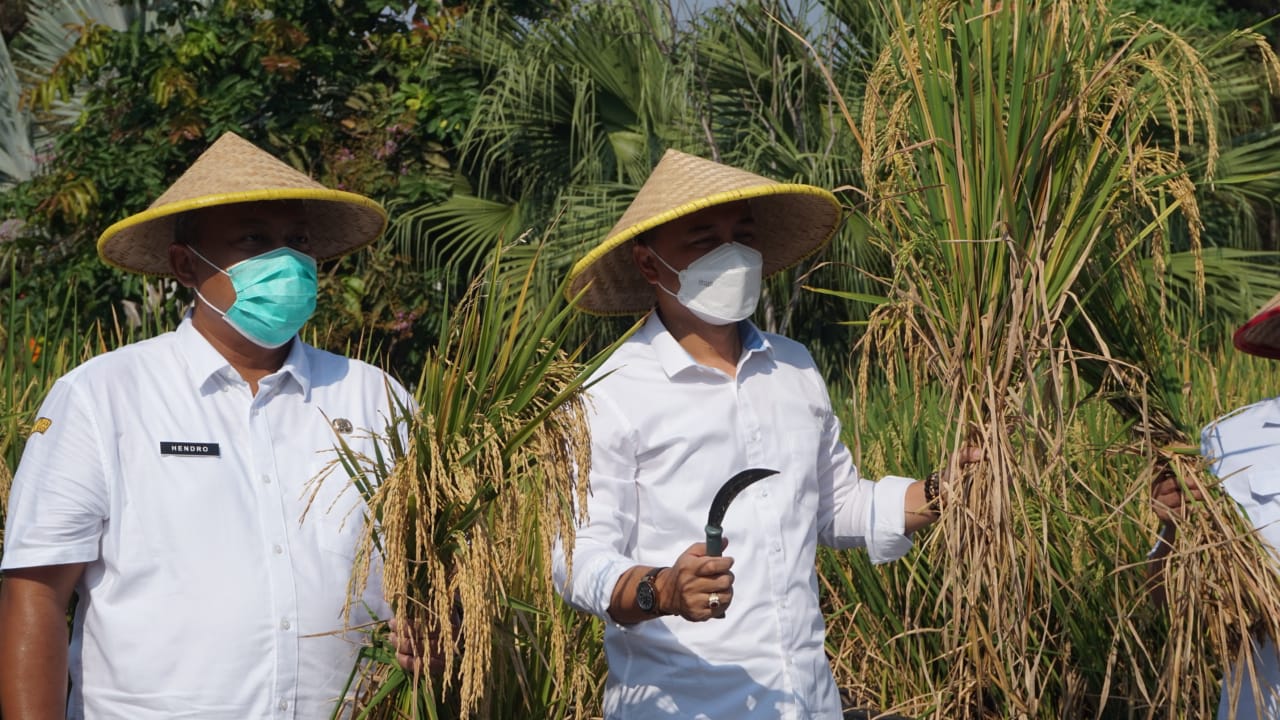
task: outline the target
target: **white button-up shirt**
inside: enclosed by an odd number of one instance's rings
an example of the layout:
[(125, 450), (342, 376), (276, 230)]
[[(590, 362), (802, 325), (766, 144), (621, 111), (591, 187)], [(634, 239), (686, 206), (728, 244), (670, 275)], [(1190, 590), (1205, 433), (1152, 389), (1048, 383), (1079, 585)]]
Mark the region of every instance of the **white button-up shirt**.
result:
[[(875, 483), (860, 478), (843, 443), (824, 383), (808, 352), (799, 344), (742, 322), (744, 350), (734, 377), (696, 363), (664, 327), (656, 314), (603, 365), (590, 391), (592, 444), (589, 520), (577, 533), (570, 578), (562, 552), (556, 554), (555, 583), (570, 605), (606, 619), (605, 646), (609, 668), (604, 708), (607, 718), (678, 718), (722, 720), (841, 717), (840, 702), (824, 647), (824, 622), (819, 603), (815, 558), (817, 543), (841, 548), (866, 547), (876, 562), (904, 555), (912, 543), (904, 533), (904, 495), (912, 480), (892, 476)], [(634, 565), (669, 566), (692, 544), (702, 541), (713, 495), (732, 474), (753, 466), (780, 471), (748, 487), (729, 508), (723, 522), (727, 556), (734, 557), (734, 598), (725, 618), (700, 624), (669, 615), (626, 627), (610, 622), (607, 611), (618, 578)]]
[[(1210, 461), (1213, 472), (1223, 480), (1223, 488), (1240, 506), (1263, 540), (1274, 548), (1280, 548), (1280, 397), (1245, 407), (1209, 425), (1202, 433), (1202, 452)], [(1242, 686), (1239, 692), (1237, 712), (1234, 716), (1229, 713), (1230, 673), (1225, 677), (1218, 718), (1246, 718), (1264, 720), (1280, 720), (1280, 657), (1272, 640), (1264, 639), (1257, 643), (1259, 650), (1256, 667), (1262, 707), (1257, 706), (1253, 684), (1247, 671), (1241, 673)]]
[[(260, 380), (257, 396), (187, 319), (178, 330), (92, 359), (57, 381), (47, 397), (16, 474), (8, 509), (2, 569), (88, 562), (80, 582), (70, 655), (72, 685), (68, 714), (71, 718), (173, 719), (328, 718), (335, 707), (365, 636), (345, 629), (343, 612), (357, 540), (364, 524), (362, 501), (334, 460), (338, 429), (355, 450), (372, 454), (371, 432), (386, 434), (391, 392), (407, 402), (404, 390), (372, 366), (312, 348), (295, 339), (282, 369)], [(387, 613), (376, 571), (363, 601), (383, 618)], [(350, 621), (354, 625), (370, 620), (363, 604), (357, 602)]]

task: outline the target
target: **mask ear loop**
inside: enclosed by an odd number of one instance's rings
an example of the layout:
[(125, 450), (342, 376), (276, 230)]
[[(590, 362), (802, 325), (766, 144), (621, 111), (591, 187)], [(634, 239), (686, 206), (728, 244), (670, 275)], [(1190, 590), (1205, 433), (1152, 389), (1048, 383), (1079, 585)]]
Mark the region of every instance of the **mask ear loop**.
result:
[[(667, 268), (680, 277), (683, 271), (678, 271), (668, 263), (655, 251), (650, 246), (648, 248), (651, 254), (656, 258)], [(678, 293), (674, 292), (667, 288), (659, 281), (655, 285), (674, 298), (679, 299)], [(683, 288), (683, 279), (681, 279), (682, 285)]]
[(191, 245), (184, 245), (188, 249), (200, 259), (219, 272), (230, 277), (230, 273), (226, 270), (218, 266), (204, 256)]
[[(227, 312), (218, 308), (205, 298), (198, 288), (193, 287), (192, 289), (200, 300), (208, 307), (215, 312), (226, 322)], [(229, 277), (230, 273), (215, 264), (204, 256), (191, 245), (184, 246), (197, 257), (219, 272)], [(228, 321), (229, 325), (235, 326)]]
[(204, 304), (217, 314), (225, 321), (226, 321), (227, 312), (219, 309), (204, 297), (198, 289), (193, 288), (196, 295)]

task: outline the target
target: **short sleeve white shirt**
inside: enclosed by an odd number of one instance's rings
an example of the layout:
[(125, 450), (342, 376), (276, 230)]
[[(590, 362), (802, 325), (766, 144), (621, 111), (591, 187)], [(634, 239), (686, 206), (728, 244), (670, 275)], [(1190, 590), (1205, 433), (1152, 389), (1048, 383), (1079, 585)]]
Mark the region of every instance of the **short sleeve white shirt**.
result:
[[(588, 522), (577, 531), (571, 578), (562, 551), (555, 556), (556, 588), (571, 605), (604, 618), (608, 677), (604, 699), (606, 717), (721, 720), (797, 718), (839, 720), (842, 711), (824, 646), (825, 626), (819, 602), (815, 557), (818, 543), (840, 548), (865, 547), (877, 563), (901, 557), (912, 543), (904, 533), (904, 496), (912, 480), (892, 476), (875, 483), (860, 477), (843, 442), (824, 383), (808, 352), (799, 344), (742, 322), (744, 351), (734, 376), (697, 364), (665, 328), (656, 314), (603, 365), (589, 393), (592, 452)], [(693, 543), (704, 541), (709, 506), (717, 490), (732, 474), (753, 466), (780, 471), (742, 491), (724, 517), (725, 554), (734, 558), (734, 600), (725, 618), (698, 624), (671, 615), (624, 627), (610, 621), (607, 612), (618, 577), (634, 565), (668, 566)]]
[[(176, 331), (92, 359), (57, 381), (45, 400), (15, 476), (8, 511), (2, 569), (85, 562), (72, 634), (68, 717), (147, 719), (328, 718), (338, 701), (365, 636), (347, 628), (343, 614), (357, 541), (365, 522), (362, 501), (335, 460), (338, 433), (356, 450), (372, 454), (375, 433), (385, 435), (395, 400), (409, 401), (403, 389), (377, 368), (294, 341), (283, 368), (260, 381), (257, 396), (187, 319)], [(351, 616), (352, 628), (387, 613), (376, 571)]]
[[(1280, 547), (1280, 398), (1273, 398), (1245, 407), (1209, 425), (1202, 433), (1202, 453), (1210, 460), (1212, 470), (1222, 481), (1223, 488), (1237, 503), (1263, 539), (1274, 550)], [(1225, 678), (1218, 717), (1224, 720), (1231, 717), (1267, 720), (1280, 720), (1280, 658), (1273, 640), (1260, 639), (1255, 643), (1259, 651), (1257, 665), (1259, 707), (1254, 686), (1247, 672), (1242, 673), (1237, 710), (1234, 716), (1229, 713), (1229, 696), (1232, 677), (1229, 672)]]

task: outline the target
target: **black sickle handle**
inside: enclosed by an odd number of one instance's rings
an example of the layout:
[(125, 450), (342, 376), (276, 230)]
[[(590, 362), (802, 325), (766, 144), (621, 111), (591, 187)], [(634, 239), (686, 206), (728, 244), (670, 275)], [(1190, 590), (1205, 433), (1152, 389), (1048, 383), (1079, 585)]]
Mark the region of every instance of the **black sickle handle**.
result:
[(720, 557), (723, 551), (723, 530), (721, 523), (730, 504), (737, 495), (748, 486), (763, 478), (775, 475), (779, 471), (763, 468), (749, 468), (736, 474), (725, 483), (716, 494), (711, 506), (705, 531), (706, 535), (706, 555), (710, 557)]

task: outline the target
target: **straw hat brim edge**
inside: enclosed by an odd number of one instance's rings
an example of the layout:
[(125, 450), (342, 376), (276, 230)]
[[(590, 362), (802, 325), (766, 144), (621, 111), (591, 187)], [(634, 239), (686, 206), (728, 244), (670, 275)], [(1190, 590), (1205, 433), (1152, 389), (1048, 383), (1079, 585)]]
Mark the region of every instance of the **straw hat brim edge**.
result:
[(144, 225), (152, 221), (203, 208), (242, 203), (279, 200), (318, 200), (355, 205), (376, 212), (382, 219), (381, 228), (365, 241), (343, 251), (315, 259), (322, 261), (346, 255), (368, 245), (385, 231), (389, 219), (384, 208), (374, 200), (354, 193), (321, 188), (279, 188), (204, 195), (169, 203), (137, 213), (115, 223), (103, 231), (96, 244), (99, 256), (105, 264), (124, 271), (151, 276), (168, 276), (169, 272), (153, 272), (125, 266), (114, 261), (104, 250), (109, 242), (123, 231)]
[(1260, 357), (1271, 359), (1280, 359), (1280, 347), (1273, 345), (1256, 343), (1251, 341), (1246, 337), (1250, 331), (1265, 323), (1274, 322), (1280, 317), (1280, 308), (1273, 307), (1256, 315), (1233, 333), (1233, 345), (1240, 351)]
[[(770, 275), (787, 270), (820, 250), (834, 235), (840, 225), (843, 208), (833, 193), (822, 188), (810, 185), (791, 183), (767, 183), (761, 185), (721, 192), (679, 205), (628, 227), (611, 236), (589, 252), (574, 265), (567, 280), (564, 293), (567, 300), (572, 301), (589, 287), (589, 282), (579, 284), (578, 279), (598, 262), (642, 233), (679, 218), (710, 207), (740, 200), (779, 195), (804, 195), (820, 197), (829, 200), (836, 218), (825, 238), (787, 265), (776, 268)], [(585, 307), (579, 304), (576, 308), (591, 315), (603, 317), (617, 317), (634, 315), (648, 310), (629, 310), (603, 311)]]

